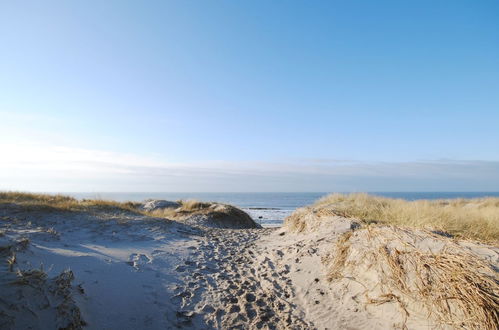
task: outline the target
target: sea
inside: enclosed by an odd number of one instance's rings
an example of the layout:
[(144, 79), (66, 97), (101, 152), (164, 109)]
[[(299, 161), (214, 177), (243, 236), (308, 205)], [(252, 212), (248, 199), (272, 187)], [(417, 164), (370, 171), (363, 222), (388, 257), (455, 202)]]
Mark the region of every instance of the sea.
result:
[[(81, 199), (106, 199), (120, 201), (142, 201), (149, 199), (182, 200), (194, 199), (202, 201), (213, 201), (230, 204), (239, 207), (245, 211), (257, 222), (266, 227), (278, 227), (282, 225), (284, 219), (288, 216), (296, 209), (311, 204), (320, 198), (331, 193), (328, 192), (288, 192), (284, 193), (270, 192), (246, 193), (211, 193), (205, 192), (201, 193), (191, 192), (193, 193), (155, 192), (139, 192), (135, 193), (123, 192), (91, 192), (87, 193), (63, 193)], [(469, 198), (488, 197), (499, 197), (499, 192), (369, 192), (369, 194), (386, 197), (403, 199), (407, 200), (434, 199)]]

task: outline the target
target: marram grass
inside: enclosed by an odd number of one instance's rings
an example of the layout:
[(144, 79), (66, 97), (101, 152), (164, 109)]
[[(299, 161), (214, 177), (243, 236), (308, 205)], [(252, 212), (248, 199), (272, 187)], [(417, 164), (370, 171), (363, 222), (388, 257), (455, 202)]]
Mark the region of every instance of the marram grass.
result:
[[(409, 227), (434, 230), (447, 233), (455, 237), (479, 240), (499, 245), (499, 198), (450, 199), (446, 200), (424, 200), (410, 201), (381, 197), (360, 193), (351, 194), (333, 194), (322, 198), (312, 205), (306, 208), (301, 212), (311, 212), (320, 218), (330, 215), (342, 216), (349, 218), (355, 218), (365, 223), (377, 223)], [(286, 220), (286, 226), (303, 228), (300, 212), (296, 212)]]
[(138, 212), (137, 207), (140, 203), (128, 202), (119, 202), (107, 200), (93, 199), (87, 199), (79, 200), (69, 196), (59, 195), (18, 192), (0, 192), (0, 204), (15, 204), (21, 206), (26, 210), (39, 211), (85, 211), (93, 209), (104, 209), (109, 208), (127, 211)]

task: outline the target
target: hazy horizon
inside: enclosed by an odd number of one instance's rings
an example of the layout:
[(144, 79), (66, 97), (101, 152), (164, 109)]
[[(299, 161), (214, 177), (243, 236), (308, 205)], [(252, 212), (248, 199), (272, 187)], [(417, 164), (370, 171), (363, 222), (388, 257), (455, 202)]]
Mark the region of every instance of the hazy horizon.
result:
[(98, 198), (101, 194), (134, 195), (132, 194), (143, 195), (150, 194), (154, 195), (167, 194), (171, 195), (176, 194), (192, 195), (199, 194), (213, 195), (218, 194), (224, 195), (229, 194), (239, 194), (243, 195), (258, 194), (332, 194), (338, 193), (339, 194), (362, 193), (371, 194), (375, 195), (378, 194), (440, 194), (477, 194), (481, 196), (489, 193), (493, 196), (499, 195), (499, 191), (264, 191), (266, 192), (260, 191), (26, 191), (18, 190), (20, 191), (12, 190), (15, 192), (27, 192), (47, 194), (65, 194), (69, 195), (73, 194), (82, 195), (93, 195)]
[(50, 192), (319, 192), (323, 191), (490, 192), (499, 191), (499, 3), (493, 1), (413, 2), (379, 1), (332, 2), (328, 1), (247, 2), (123, 1), (98, 2), (28, 1), (0, 3), (0, 20), (0, 190)]

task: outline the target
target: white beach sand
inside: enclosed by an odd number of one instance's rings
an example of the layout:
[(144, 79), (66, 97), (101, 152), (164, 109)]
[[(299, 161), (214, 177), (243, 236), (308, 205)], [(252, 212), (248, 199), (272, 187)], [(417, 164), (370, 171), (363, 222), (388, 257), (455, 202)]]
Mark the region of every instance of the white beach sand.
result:
[[(356, 225), (354, 221), (338, 217), (299, 234), (286, 227), (275, 229), (229, 229), (198, 227), (193, 220), (188, 224), (121, 211), (99, 210), (92, 212), (28, 211), (15, 205), (6, 205), (0, 211), (0, 251), (2, 260), (0, 272), (0, 329), (34, 328), (39, 329), (69, 328), (106, 329), (242, 328), (287, 329), (383, 329), (403, 327), (405, 317), (394, 302), (378, 305), (366, 304), (364, 294), (374, 292), (372, 288), (358, 289), (366, 284), (376, 286), (376, 273), (367, 270), (355, 279), (350, 275), (337, 283), (327, 280), (328, 268), (327, 259), (333, 246), (341, 235), (354, 229)], [(467, 242), (465, 248), (484, 260), (498, 266), (498, 249)], [(405, 322), (410, 328), (432, 328), (436, 323), (422, 311)], [(18, 271), (43, 270), (32, 276)], [(427, 243), (433, 249), (440, 243), (436, 241)]]

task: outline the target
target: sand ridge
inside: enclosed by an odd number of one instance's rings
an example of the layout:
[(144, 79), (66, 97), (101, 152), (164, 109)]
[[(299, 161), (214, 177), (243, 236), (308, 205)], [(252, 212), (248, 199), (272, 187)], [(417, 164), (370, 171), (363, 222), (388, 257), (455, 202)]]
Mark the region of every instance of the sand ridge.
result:
[[(3, 205), (0, 209), (0, 327), (7, 329), (30, 328), (51, 329), (55, 328), (92, 329), (229, 329), (394, 329), (407, 327), (413, 329), (450, 328), (424, 313), (415, 313), (417, 305), (407, 305), (412, 315), (407, 319), (395, 298), (373, 301), (366, 298), (380, 297), (378, 268), (370, 265), (365, 257), (357, 257), (370, 250), (369, 233), (354, 220), (335, 216), (314, 222), (314, 214), (305, 214), (309, 225), (300, 233), (286, 226), (278, 229), (228, 229), (203, 226), (209, 218), (194, 217), (186, 221), (174, 221), (133, 212), (109, 209), (75, 212), (25, 210), (15, 205)], [(390, 243), (406, 234), (420, 252), (427, 248), (437, 254), (443, 243), (471, 254), (497, 271), (499, 256), (497, 248), (474, 242), (456, 242), (430, 234), (408, 230), (401, 232), (375, 227)], [(334, 249), (343, 240), (354, 245), (345, 256), (346, 266), (336, 281), (331, 280), (331, 266), (342, 252)], [(410, 300), (399, 292), (400, 299)]]

